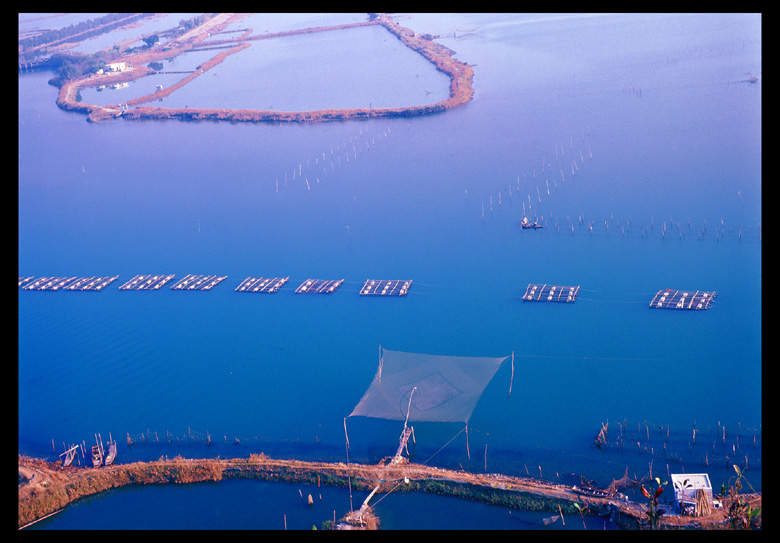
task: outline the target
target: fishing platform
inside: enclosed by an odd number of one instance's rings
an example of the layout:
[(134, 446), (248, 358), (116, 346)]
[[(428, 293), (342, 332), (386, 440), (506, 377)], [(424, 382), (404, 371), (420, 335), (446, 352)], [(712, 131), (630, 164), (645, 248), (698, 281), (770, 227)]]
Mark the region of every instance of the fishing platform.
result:
[(108, 276), (104, 277), (41, 277), (34, 280), (34, 277), (19, 278), (19, 286), (25, 290), (45, 290), (49, 291), (66, 290), (99, 291), (117, 279), (119, 276)]
[(180, 280), (175, 283), (171, 286), (171, 290), (200, 290), (202, 291), (209, 290), (227, 278), (227, 276), (205, 275), (188, 274)]
[(289, 279), (289, 277), (279, 278), (248, 277), (243, 280), (235, 290), (237, 292), (252, 292), (273, 293), (278, 292), (281, 288)]
[(529, 284), (522, 299), (528, 301), (558, 302), (563, 303), (573, 303), (576, 299), (580, 286), (561, 286), (542, 284)]
[(413, 280), (375, 280), (367, 279), (361, 289), (359, 294), (365, 296), (403, 296), (407, 294)]
[(528, 217), (524, 217), (521, 221), (520, 226), (521, 224), (521, 228), (526, 229), (539, 229), (543, 228), (543, 225), (539, 224), (535, 219), (534, 222), (530, 222), (527, 218)]
[(174, 274), (168, 275), (137, 275), (119, 287), (119, 290), (157, 290), (174, 278)]
[(703, 310), (708, 309), (710, 304), (716, 295), (716, 292), (694, 291), (695, 292), (669, 289), (663, 289), (656, 293), (649, 305), (650, 308), (674, 309), (689, 310)]
[(295, 293), (311, 293), (315, 294), (324, 293), (332, 293), (343, 283), (344, 279), (336, 280), (308, 279), (302, 283), (295, 289)]

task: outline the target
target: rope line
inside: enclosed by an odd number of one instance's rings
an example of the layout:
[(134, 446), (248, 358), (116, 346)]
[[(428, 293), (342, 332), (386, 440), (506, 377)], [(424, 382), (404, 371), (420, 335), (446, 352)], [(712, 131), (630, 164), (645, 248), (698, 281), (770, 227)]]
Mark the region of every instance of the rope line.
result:
[(446, 443), (438, 450), (432, 454), (429, 458), (422, 463), (422, 465), (427, 465), (428, 462), (446, 447), (456, 438), (462, 433), (464, 432), (467, 426), (463, 426), (465, 427), (462, 429), (457, 433)]
[(623, 361), (650, 361), (659, 362), (665, 360), (661, 358), (641, 358), (619, 357), (605, 357), (575, 356), (538, 355), (525, 355), (522, 354), (518, 355), (514, 355), (518, 358), (533, 358), (556, 359), (588, 360), (600, 360)]
[(614, 303), (637, 304), (649, 304), (649, 301), (633, 301), (611, 300), (603, 300), (584, 298), (578, 296), (577, 299), (578, 300), (601, 303)]
[[(427, 465), (429, 461), (445, 448), (455, 439), (462, 433), (464, 432), (467, 426), (465, 426), (457, 433), (446, 443), (438, 450), (432, 454), (429, 458), (422, 463), (423, 466)], [(379, 503), (386, 497), (396, 490), (403, 484), (402, 478), (397, 484), (378, 499), (374, 503), (374, 507)]]

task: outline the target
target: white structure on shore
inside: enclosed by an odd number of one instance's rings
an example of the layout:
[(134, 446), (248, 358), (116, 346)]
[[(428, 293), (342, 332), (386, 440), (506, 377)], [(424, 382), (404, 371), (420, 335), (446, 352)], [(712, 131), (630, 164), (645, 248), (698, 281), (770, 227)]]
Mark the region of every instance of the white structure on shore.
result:
[(713, 508), (720, 508), (721, 504), (720, 500), (714, 500), (712, 488), (708, 474), (704, 473), (696, 473), (684, 474), (670, 474), (674, 490), (675, 503), (678, 507), (680, 512), (686, 512), (695, 516), (706, 514)]
[(126, 62), (116, 62), (114, 63), (110, 63), (105, 66), (105, 70), (109, 72), (121, 72), (125, 71), (129, 68)]

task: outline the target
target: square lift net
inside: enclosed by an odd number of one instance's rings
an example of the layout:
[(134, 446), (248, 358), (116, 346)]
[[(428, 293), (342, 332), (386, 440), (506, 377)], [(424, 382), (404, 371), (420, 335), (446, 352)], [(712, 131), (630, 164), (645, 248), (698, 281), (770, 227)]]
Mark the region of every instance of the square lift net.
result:
[(467, 423), (481, 395), (501, 365), (509, 356), (495, 358), (434, 355), (385, 350), (380, 347), (379, 366), (372, 382), (360, 401), (349, 416), (360, 416), (383, 419), (405, 421), (408, 417), (408, 421), (447, 422), (460, 422)]

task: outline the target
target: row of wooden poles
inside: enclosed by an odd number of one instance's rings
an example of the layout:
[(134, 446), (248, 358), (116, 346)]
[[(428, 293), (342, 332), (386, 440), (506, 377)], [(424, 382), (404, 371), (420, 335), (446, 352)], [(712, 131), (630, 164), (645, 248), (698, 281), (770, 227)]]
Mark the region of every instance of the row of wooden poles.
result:
[[(718, 423), (717, 428), (698, 428), (694, 424), (689, 434), (677, 431), (673, 432), (669, 425), (652, 425), (648, 423), (629, 423), (623, 421), (616, 424), (619, 432), (615, 438), (609, 439), (609, 423), (603, 424), (595, 441), (597, 447), (605, 449), (616, 449), (622, 451), (645, 453), (676, 463), (687, 461), (702, 463), (707, 467), (712, 463), (724, 463), (727, 467), (734, 463), (744, 462), (744, 467), (752, 466), (761, 469), (761, 434), (760, 429), (743, 428), (739, 423), (736, 434), (727, 433), (725, 425)], [(688, 440), (683, 435), (690, 435)], [(655, 439), (661, 439), (659, 444)]]
[[(146, 444), (156, 444), (158, 445), (165, 444), (171, 445), (174, 444), (186, 444), (203, 443), (208, 446), (215, 444), (211, 437), (210, 433), (206, 432), (204, 433), (195, 431), (188, 427), (186, 434), (182, 435), (173, 434), (166, 430), (165, 435), (161, 437), (156, 430), (154, 433), (148, 430), (146, 434), (142, 433), (140, 435), (132, 436), (128, 433), (126, 438), (128, 447), (130, 447), (137, 443)], [(238, 437), (234, 437), (231, 444), (239, 445), (242, 440)], [(224, 436), (224, 444), (228, 444), (227, 435)]]

